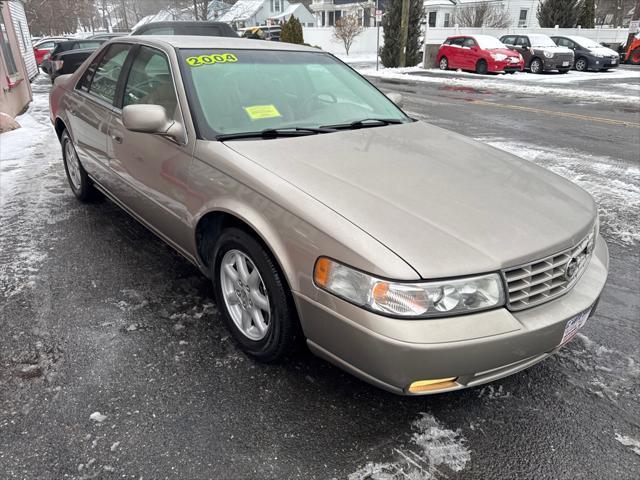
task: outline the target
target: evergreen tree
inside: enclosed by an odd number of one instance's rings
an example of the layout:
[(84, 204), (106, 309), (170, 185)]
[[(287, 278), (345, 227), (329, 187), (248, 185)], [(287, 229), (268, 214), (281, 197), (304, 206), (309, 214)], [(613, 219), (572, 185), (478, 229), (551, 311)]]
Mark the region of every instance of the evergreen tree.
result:
[[(386, 67), (398, 67), (400, 58), (400, 32), (402, 9), (402, 0), (390, 0), (388, 4), (387, 9), (382, 21), (382, 25), (384, 33), (384, 45), (380, 51), (380, 57), (382, 64)], [(422, 60), (420, 52), (421, 48), (420, 39), (420, 26), (424, 13), (423, 0), (410, 0), (408, 30), (406, 54), (406, 66), (413, 66), (418, 64)]]
[(580, 0), (545, 0), (538, 5), (537, 16), (541, 28), (552, 28), (557, 25), (561, 28), (574, 28), (577, 23), (579, 10)]
[(579, 16), (577, 22), (582, 28), (595, 28), (595, 0), (584, 0), (580, 6)]
[(284, 22), (281, 29), (280, 40), (282, 42), (297, 44), (302, 44), (304, 43), (302, 27), (301, 23), (296, 17), (292, 16), (288, 20)]

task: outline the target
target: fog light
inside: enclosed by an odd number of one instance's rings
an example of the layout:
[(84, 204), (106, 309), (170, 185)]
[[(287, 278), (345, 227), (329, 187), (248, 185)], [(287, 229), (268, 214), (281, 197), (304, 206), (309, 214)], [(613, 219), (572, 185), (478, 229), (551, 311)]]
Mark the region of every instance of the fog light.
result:
[(417, 381), (412, 383), (408, 389), (410, 393), (419, 393), (421, 392), (437, 390), (449, 388), (457, 385), (455, 381), (458, 377), (451, 377), (447, 378)]

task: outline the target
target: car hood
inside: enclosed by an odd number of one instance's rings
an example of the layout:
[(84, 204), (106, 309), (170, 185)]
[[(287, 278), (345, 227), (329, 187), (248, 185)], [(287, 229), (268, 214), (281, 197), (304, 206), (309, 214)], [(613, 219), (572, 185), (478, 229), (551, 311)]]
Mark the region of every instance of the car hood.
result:
[(566, 47), (560, 46), (534, 46), (533, 48), (536, 50), (544, 51), (544, 50), (552, 52), (556, 54), (569, 53), (575, 53), (570, 49)]
[(594, 48), (589, 48), (589, 50), (592, 54), (596, 55), (611, 56), (618, 56), (617, 52), (609, 48), (605, 47), (592, 47)]
[(497, 48), (495, 49), (488, 49), (489, 54), (490, 53), (500, 53), (508, 56), (509, 57), (520, 57), (519, 53), (507, 48)]
[(299, 188), (345, 218), (392, 250), (414, 268), (423, 279), (494, 271), (503, 267), (517, 265), (552, 254), (576, 244), (591, 229), (595, 216), (595, 205), (590, 195), (574, 184), (529, 162), (466, 137), (422, 122), (300, 137), (270, 140), (230, 141), (226, 145)]

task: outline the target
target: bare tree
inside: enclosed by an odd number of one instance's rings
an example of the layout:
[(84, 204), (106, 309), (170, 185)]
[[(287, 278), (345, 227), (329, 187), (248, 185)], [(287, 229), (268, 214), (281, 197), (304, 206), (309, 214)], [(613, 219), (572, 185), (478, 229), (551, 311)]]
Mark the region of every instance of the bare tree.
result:
[(493, 5), (487, 2), (469, 6), (456, 8), (453, 17), (453, 23), (463, 27), (478, 27), (505, 28), (510, 26), (511, 22), (509, 11), (501, 6)]
[(362, 33), (365, 29), (359, 23), (359, 19), (354, 15), (347, 15), (336, 21), (333, 31), (333, 37), (343, 43), (347, 55), (349, 55), (349, 51), (356, 37)]

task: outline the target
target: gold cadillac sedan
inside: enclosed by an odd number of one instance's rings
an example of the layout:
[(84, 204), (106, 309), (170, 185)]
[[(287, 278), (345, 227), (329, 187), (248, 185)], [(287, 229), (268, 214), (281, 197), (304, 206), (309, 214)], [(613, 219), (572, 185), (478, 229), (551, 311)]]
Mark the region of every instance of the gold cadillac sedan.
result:
[(122, 37), (105, 44), (74, 74), (58, 78), (51, 94), (51, 120), (60, 140), (70, 188), (82, 202), (99, 190), (183, 255), (212, 280), (217, 304), (240, 348), (261, 361), (283, 360), (303, 341), (316, 354), (376, 386), (400, 394), (427, 394), (474, 386), (515, 373), (546, 358), (571, 339), (593, 313), (608, 275), (608, 249), (599, 232), (597, 209), (591, 196), (573, 183), (528, 162), (455, 133), (409, 118), (398, 105), (341, 61), (317, 49), (281, 43), (214, 37)]

